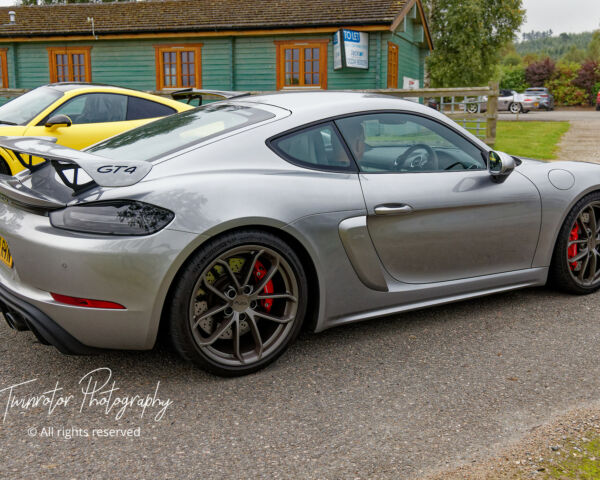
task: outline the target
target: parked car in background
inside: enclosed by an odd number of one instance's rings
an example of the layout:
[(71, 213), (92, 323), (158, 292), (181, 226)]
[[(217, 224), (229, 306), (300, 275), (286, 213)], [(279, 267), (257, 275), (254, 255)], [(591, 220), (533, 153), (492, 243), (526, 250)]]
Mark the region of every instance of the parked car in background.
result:
[[(439, 98), (430, 98), (428, 99), (427, 100), (427, 105), (428, 107), (439, 111), (440, 109), (440, 103), (441, 103)], [(600, 97), (600, 91), (599, 93), (599, 99)]]
[[(119, 133), (142, 125), (158, 118), (194, 108), (178, 101), (130, 89), (112, 86), (83, 83), (55, 83), (36, 88), (0, 106), (0, 136), (38, 136), (55, 137), (58, 144), (79, 150)], [(0, 149), (0, 174), (14, 175), (24, 168), (12, 152)]]
[[(502, 89), (499, 94), (498, 103), (498, 111), (509, 111), (514, 114), (523, 113), (527, 113), (531, 110), (538, 109), (540, 105), (537, 95), (521, 94), (513, 90)], [(487, 111), (487, 97), (484, 96), (479, 99), (471, 99), (467, 100), (466, 110), (470, 113), (484, 112)]]
[(554, 110), (554, 98), (547, 88), (541, 87), (533, 87), (527, 89), (524, 93), (524, 95), (534, 96), (538, 96), (539, 106), (540, 109), (545, 109), (548, 111)]

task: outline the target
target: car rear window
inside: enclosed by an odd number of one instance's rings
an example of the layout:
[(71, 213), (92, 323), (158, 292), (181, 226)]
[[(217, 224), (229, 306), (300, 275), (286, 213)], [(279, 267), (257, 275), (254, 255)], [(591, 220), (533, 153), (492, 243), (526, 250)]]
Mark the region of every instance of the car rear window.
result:
[(151, 161), (209, 139), (254, 124), (274, 118), (275, 114), (257, 107), (223, 103), (219, 102), (201, 107), (178, 114), (169, 116), (123, 133), (99, 143), (86, 151), (111, 158), (126, 158), (132, 160), (140, 160)]
[(141, 98), (132, 96), (128, 96), (127, 113), (127, 120), (133, 120), (162, 117), (176, 113), (175, 109), (165, 105), (156, 102)]

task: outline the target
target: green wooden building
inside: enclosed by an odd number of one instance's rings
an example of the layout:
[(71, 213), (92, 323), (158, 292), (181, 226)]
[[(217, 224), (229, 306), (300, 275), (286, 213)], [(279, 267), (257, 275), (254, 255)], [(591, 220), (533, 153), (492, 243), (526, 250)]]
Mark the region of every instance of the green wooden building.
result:
[(399, 88), (423, 85), (425, 58), (433, 46), (420, 0), (158, 0), (140, 2), (98, 3), (0, 8), (0, 88), (30, 89), (53, 81), (82, 81), (111, 84), (143, 90), (159, 90), (190, 87), (210, 89), (265, 91), (290, 88), (363, 89)]

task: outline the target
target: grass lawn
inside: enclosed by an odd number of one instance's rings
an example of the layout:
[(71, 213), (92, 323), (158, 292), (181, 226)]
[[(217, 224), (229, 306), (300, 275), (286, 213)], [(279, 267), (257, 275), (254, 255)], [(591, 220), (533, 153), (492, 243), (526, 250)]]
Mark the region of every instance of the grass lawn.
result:
[(544, 480), (565, 480), (569, 479), (586, 480), (597, 480), (600, 476), (600, 439), (598, 437), (582, 442), (573, 442), (563, 453), (560, 457), (555, 456), (553, 464), (545, 463), (545, 469), (542, 474), (537, 477)]
[(517, 156), (540, 159), (556, 159), (557, 145), (560, 141), (563, 135), (568, 131), (570, 126), (569, 122), (535, 122), (499, 121), (497, 125), (497, 135), (495, 149)]

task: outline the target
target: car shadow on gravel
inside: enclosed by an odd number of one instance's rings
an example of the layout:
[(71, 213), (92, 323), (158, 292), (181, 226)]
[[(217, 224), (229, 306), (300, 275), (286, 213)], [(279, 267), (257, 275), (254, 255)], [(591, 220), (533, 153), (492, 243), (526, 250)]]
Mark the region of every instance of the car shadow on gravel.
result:
[[(441, 342), (448, 346), (461, 347), (461, 335), (471, 335), (475, 332), (492, 335), (503, 329), (527, 320), (527, 311), (540, 316), (554, 308), (562, 310), (564, 302), (574, 302), (574, 298), (545, 288), (536, 288), (485, 297), (341, 326), (316, 334), (304, 332), (280, 359), (268, 368), (249, 377), (297, 374), (308, 375), (317, 371), (323, 376), (333, 375), (345, 368), (364, 369), (366, 376), (374, 365), (383, 365), (393, 360), (407, 363), (413, 349), (440, 348)], [(62, 354), (52, 347), (41, 345), (30, 332), (14, 332), (4, 324), (0, 344), (0, 353), (7, 357), (22, 356), (35, 369), (35, 365), (58, 372), (82, 372), (105, 366), (132, 379), (156, 378), (183, 379), (187, 381), (214, 382), (226, 381), (202, 371), (179, 357), (166, 341), (159, 341), (151, 351), (107, 351), (93, 356), (71, 356)]]

